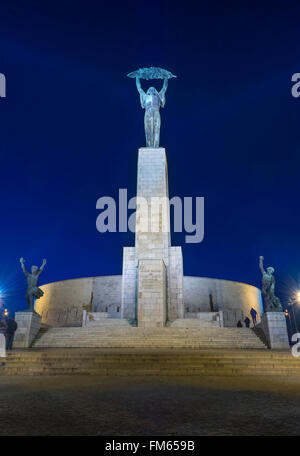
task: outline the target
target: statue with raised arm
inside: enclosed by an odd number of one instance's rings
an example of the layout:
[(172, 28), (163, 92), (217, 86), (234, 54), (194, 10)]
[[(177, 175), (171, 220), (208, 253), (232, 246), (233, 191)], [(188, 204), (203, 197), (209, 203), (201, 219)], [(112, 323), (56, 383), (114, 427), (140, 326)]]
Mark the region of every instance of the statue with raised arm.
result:
[(20, 260), (22, 270), (27, 278), (28, 287), (26, 293), (26, 298), (29, 310), (33, 312), (34, 310), (34, 303), (35, 299), (41, 298), (45, 293), (38, 287), (38, 280), (39, 276), (42, 272), (46, 264), (46, 259), (44, 259), (40, 268), (36, 266), (31, 266), (31, 274), (26, 270), (24, 265), (25, 261), (23, 257)]
[(260, 255), (259, 260), (259, 265), (262, 275), (262, 293), (264, 300), (265, 307), (265, 311), (282, 311), (282, 307), (279, 298), (275, 296), (275, 286), (274, 269), (273, 267), (269, 267), (265, 270), (263, 265), (264, 257)]
[[(160, 127), (161, 125), (160, 108), (165, 106), (166, 98), (166, 93), (168, 85), (168, 79), (175, 77), (177, 77), (165, 69), (154, 67), (149, 68), (144, 68), (128, 74), (129, 77), (136, 78), (136, 84), (140, 97), (141, 106), (145, 111), (144, 122), (146, 141), (146, 146), (149, 147), (158, 148), (160, 140)], [(164, 79), (163, 88), (158, 92), (154, 87), (150, 87), (146, 93), (142, 88), (140, 79)]]

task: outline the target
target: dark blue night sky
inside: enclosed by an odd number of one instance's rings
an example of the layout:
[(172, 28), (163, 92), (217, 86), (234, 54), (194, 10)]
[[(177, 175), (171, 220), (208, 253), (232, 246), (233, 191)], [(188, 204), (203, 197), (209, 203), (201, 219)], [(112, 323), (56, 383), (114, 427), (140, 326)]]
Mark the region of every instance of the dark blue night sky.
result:
[(0, 98), (1, 132), (0, 150), (1, 168), (0, 288), (6, 292), (5, 304), (11, 311), (26, 307), (24, 299), (25, 283), (19, 264), (20, 255), (26, 257), (28, 267), (49, 259), (40, 283), (87, 276), (121, 274), (122, 247), (134, 245), (134, 234), (101, 234), (96, 231), (96, 200), (103, 195), (118, 197), (118, 188), (128, 188), (129, 198), (136, 194), (137, 149), (144, 145), (143, 116), (134, 82), (126, 77), (127, 73), (143, 66), (162, 66), (179, 76), (169, 84), (166, 107), (162, 111), (161, 145), (168, 150), (170, 196), (205, 196), (205, 238), (201, 244), (184, 244), (184, 234), (172, 235), (172, 244), (183, 246), (184, 274), (229, 279), (260, 286), (259, 255), (264, 255), (266, 264), (275, 267), (279, 294), (284, 300), (300, 282), (299, 250), (300, 138), (299, 132), (300, 98), (291, 97), (291, 74), (300, 72), (299, 49), (300, 2), (263, 2), (117, 1), (84, 1), (19, 2), (1, 1), (0, 28), (0, 70), (7, 78), (7, 98)]

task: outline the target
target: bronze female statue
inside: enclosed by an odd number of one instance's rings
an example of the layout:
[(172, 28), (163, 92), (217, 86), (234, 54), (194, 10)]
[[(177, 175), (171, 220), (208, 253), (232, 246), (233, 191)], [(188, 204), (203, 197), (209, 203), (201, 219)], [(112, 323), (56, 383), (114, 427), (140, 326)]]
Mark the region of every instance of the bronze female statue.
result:
[[(166, 98), (165, 96), (168, 85), (168, 79), (177, 77), (170, 72), (161, 68), (155, 67), (151, 67), (149, 68), (143, 68), (128, 74), (128, 77), (136, 78), (136, 83), (137, 89), (140, 95), (140, 100), (142, 108), (145, 109), (144, 123), (146, 140), (146, 147), (158, 148), (159, 146), (161, 121), (160, 114), (160, 108), (165, 106)], [(154, 87), (150, 87), (146, 93), (142, 88), (140, 79), (152, 80), (153, 79), (164, 79), (163, 88), (158, 92)]]

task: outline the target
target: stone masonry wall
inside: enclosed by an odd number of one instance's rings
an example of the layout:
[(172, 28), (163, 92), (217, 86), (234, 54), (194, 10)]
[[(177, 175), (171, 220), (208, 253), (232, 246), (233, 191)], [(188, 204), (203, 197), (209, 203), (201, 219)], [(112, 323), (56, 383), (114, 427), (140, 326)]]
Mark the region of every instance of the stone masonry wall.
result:
[(252, 307), (257, 311), (257, 320), (259, 323), (262, 310), (262, 302), (260, 290), (254, 286), (238, 282), (217, 279), (197, 277), (188, 276), (184, 276), (183, 281), (185, 313), (187, 317), (189, 312), (206, 312), (210, 311), (209, 298), (210, 293), (212, 296), (215, 310), (223, 310), (224, 326), (235, 327), (239, 319), (243, 322), (247, 315), (251, 321), (250, 311)]
[(161, 327), (165, 325), (166, 321), (166, 269), (163, 260), (139, 260), (138, 279), (138, 326), (143, 327)]
[[(93, 302), (97, 307), (97, 296), (101, 297), (101, 289), (106, 290), (102, 295), (102, 307), (115, 308), (121, 301), (122, 275), (76, 279), (50, 283), (41, 287), (45, 294), (41, 299), (36, 301), (36, 310), (42, 317), (42, 322), (54, 326), (81, 324), (83, 306), (90, 303), (93, 287), (98, 290), (95, 294)], [(258, 311), (258, 322), (261, 311), (261, 297), (260, 290), (253, 286), (237, 282), (208, 278), (183, 276), (183, 292), (186, 312), (188, 307), (190, 312), (209, 311), (209, 293), (212, 293), (214, 304), (217, 309), (224, 310), (225, 326), (236, 326), (237, 319), (244, 319), (249, 313), (252, 306)], [(130, 248), (127, 253), (130, 256)]]

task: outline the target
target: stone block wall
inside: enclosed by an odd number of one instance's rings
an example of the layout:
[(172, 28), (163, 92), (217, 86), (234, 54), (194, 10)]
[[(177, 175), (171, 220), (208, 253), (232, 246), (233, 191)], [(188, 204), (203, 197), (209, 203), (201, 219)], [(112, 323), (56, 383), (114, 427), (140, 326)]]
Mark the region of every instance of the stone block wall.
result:
[(178, 318), (184, 318), (184, 308), (183, 285), (183, 262), (182, 251), (181, 247), (170, 247), (169, 252), (169, 263), (167, 273), (168, 306), (167, 309), (168, 310), (167, 315), (169, 321), (172, 321)]
[(134, 247), (123, 247), (123, 268), (122, 283), (121, 314), (122, 318), (125, 318), (131, 320), (136, 320), (137, 316), (137, 263), (135, 249)]
[(210, 311), (209, 294), (213, 295), (212, 296), (215, 311), (223, 311), (223, 316), (224, 326), (233, 327), (237, 325), (238, 320), (241, 320), (243, 324), (247, 315), (251, 320), (250, 311), (253, 306), (257, 313), (257, 322), (259, 322), (262, 311), (262, 302), (261, 293), (259, 289), (251, 285), (238, 282), (209, 278), (187, 276), (183, 276), (183, 287), (185, 314)]
[(15, 312), (15, 320), (18, 326), (17, 331), (16, 329), (14, 340), (14, 348), (28, 348), (38, 333), (40, 329), (41, 325), (41, 320), (42, 320), (41, 316), (34, 312), (22, 311), (24, 312)]
[(138, 326), (143, 327), (160, 327), (165, 326), (166, 320), (166, 269), (163, 260), (139, 260), (138, 277)]
[(92, 288), (92, 312), (106, 312), (110, 314), (116, 314), (121, 312), (121, 305), (120, 298), (121, 294), (122, 286), (119, 276), (106, 276), (103, 280), (99, 280), (93, 279)]

